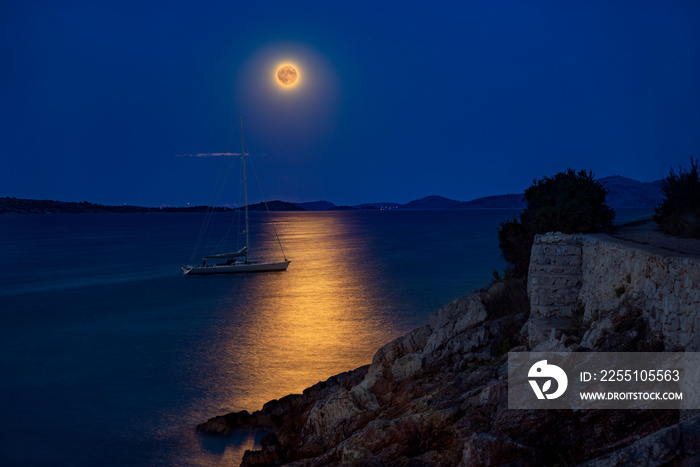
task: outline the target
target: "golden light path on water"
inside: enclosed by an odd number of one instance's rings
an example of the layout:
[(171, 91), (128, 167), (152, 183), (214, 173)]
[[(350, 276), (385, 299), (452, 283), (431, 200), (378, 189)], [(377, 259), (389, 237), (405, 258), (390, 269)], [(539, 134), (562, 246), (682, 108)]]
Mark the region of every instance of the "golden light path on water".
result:
[(257, 410), (267, 401), (292, 393), (299, 393), (305, 388), (340, 372), (350, 370), (370, 362), (376, 349), (402, 332), (395, 324), (387, 322), (381, 313), (381, 304), (369, 290), (376, 286), (376, 271), (369, 271), (360, 259), (364, 254), (359, 246), (348, 245), (347, 239), (352, 238), (354, 233), (347, 231), (349, 224), (338, 221), (338, 216), (320, 216), (311, 214), (303, 223), (283, 222), (277, 226), (283, 236), (284, 243), (293, 261), (286, 273), (263, 276), (270, 287), (254, 297), (251, 308), (256, 310), (248, 333), (239, 341), (231, 342), (227, 350), (228, 358), (222, 361), (235, 362), (248, 370), (245, 375), (247, 391), (232, 398), (231, 405), (250, 410)]
[[(218, 304), (212, 313), (220, 318), (210, 332), (210, 340), (203, 344), (208, 377), (196, 383), (201, 389), (201, 396), (190, 409), (188, 417), (196, 424), (216, 415), (245, 410), (252, 412), (260, 409), (268, 401), (301, 392), (306, 388), (337, 374), (369, 363), (378, 348), (409, 330), (413, 325), (387, 313), (387, 304), (396, 299), (380, 266), (366, 259), (372, 258), (374, 246), (362, 224), (353, 222), (354, 217), (336, 213), (275, 213), (275, 223), (287, 255), (293, 261), (286, 272), (203, 278), (198, 284), (213, 280), (227, 285), (227, 292), (216, 298)], [(185, 427), (180, 432), (196, 456), (185, 454), (180, 465), (238, 465), (246, 449), (253, 449), (262, 434), (245, 431), (221, 440), (196, 436)], [(261, 215), (251, 226), (251, 246), (257, 259), (279, 258), (279, 251), (270, 222)]]

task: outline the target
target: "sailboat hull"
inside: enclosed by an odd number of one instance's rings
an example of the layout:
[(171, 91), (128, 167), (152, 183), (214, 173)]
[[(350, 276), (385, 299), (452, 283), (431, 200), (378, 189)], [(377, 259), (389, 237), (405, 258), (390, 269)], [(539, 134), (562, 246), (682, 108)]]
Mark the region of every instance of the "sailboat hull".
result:
[(285, 271), (289, 265), (290, 260), (278, 262), (247, 262), (236, 263), (229, 265), (212, 265), (189, 267), (183, 268), (184, 275), (198, 275), (221, 274), (249, 273), (260, 272)]

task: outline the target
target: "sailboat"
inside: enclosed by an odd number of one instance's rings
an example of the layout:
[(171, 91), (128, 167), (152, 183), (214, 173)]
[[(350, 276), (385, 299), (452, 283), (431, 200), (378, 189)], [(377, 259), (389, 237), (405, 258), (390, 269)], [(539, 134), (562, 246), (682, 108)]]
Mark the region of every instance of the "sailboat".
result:
[(284, 260), (282, 261), (264, 262), (251, 260), (249, 254), (250, 241), (249, 236), (248, 198), (247, 187), (245, 142), (243, 135), (243, 125), (241, 116), (241, 145), (242, 149), (241, 156), (243, 163), (245, 229), (246, 245), (242, 248), (234, 252), (229, 253), (215, 254), (204, 256), (201, 265), (193, 266), (185, 266), (180, 270), (186, 275), (226, 274), (280, 271), (285, 271), (291, 262), (284, 253), (281, 242), (276, 230), (273, 226)]

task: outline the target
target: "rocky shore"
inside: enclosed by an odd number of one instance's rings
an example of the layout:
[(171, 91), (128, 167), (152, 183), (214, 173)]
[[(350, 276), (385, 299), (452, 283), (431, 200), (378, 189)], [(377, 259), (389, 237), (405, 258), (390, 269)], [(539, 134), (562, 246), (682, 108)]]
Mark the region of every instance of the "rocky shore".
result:
[[(507, 353), (535, 348), (560, 351), (603, 350), (607, 351), (662, 350), (664, 340), (646, 314), (629, 311), (606, 321), (600, 314), (586, 321), (575, 313), (548, 334), (530, 335), (530, 304), (524, 280), (508, 279), (453, 301), (432, 313), (429, 322), (379, 349), (370, 365), (332, 377), (298, 394), (269, 402), (252, 414), (244, 411), (215, 417), (197, 427), (200, 432), (224, 436), (236, 430), (265, 429), (271, 433), (263, 438), (261, 451), (247, 451), (241, 465), (288, 465), (309, 466), (334, 465), (450, 465), (473, 466), (508, 465), (530, 466), (547, 465), (582, 465), (599, 466), (628, 465), (700, 465), (700, 417), (675, 410), (507, 410)], [(590, 332), (605, 326), (613, 333)]]

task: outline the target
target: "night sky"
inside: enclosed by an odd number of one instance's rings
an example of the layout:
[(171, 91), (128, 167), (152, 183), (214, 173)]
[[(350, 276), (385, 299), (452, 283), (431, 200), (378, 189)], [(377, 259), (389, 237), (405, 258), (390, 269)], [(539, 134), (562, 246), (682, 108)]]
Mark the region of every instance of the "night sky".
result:
[[(223, 157), (191, 157), (184, 154), (240, 151), (238, 115), (244, 118), (246, 140), (267, 198), (300, 202), (326, 199), (338, 204), (387, 201), (404, 202), (434, 194), (460, 200), (524, 190), (535, 179), (570, 167), (591, 170), (600, 177), (618, 174), (644, 181), (656, 181), (700, 154), (700, 1), (617, 1), (355, 2), (261, 1), (180, 2), (32, 1), (0, 1), (0, 196), (154, 206), (208, 203)], [(273, 83), (274, 67), (285, 61), (297, 65), (299, 86), (285, 90)]]

